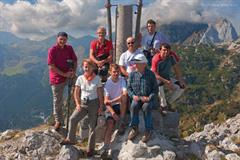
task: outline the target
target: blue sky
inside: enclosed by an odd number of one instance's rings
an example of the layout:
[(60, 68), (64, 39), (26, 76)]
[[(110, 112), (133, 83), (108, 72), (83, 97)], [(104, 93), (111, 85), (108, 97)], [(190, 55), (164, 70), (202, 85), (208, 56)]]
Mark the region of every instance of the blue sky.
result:
[[(59, 31), (66, 31), (75, 37), (79, 37), (88, 34), (92, 34), (100, 24), (106, 26), (106, 10), (104, 7), (105, 0), (17, 0), (0, 0), (0, 31), (6, 31), (11, 32), (19, 36), (36, 40), (45, 38), (55, 34)], [(158, 21), (162, 24), (169, 23), (175, 21), (206, 22), (205, 23), (211, 22), (220, 17), (224, 17), (228, 19), (232, 22), (238, 33), (240, 33), (240, 0), (143, 0), (142, 24), (145, 24), (146, 19), (152, 18)], [(128, 4), (137, 3), (137, 0), (111, 0), (111, 4)]]

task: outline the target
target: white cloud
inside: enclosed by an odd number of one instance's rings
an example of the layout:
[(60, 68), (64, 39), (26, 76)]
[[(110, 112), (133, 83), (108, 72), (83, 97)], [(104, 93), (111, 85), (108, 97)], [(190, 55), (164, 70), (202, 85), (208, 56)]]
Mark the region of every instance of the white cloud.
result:
[(202, 20), (202, 18), (199, 11), (200, 10), (199, 5), (200, 7), (200, 0), (179, 0), (181, 1), (173, 0), (157, 0), (145, 8), (143, 10), (143, 16), (142, 16), (144, 20), (151, 18), (155, 19), (161, 23), (164, 24), (172, 22), (178, 20), (193, 21), (197, 22)]
[[(36, 4), (32, 4), (26, 1), (19, 0), (13, 4), (5, 4), (0, 1), (0, 30), (12, 32), (16, 35), (33, 39), (45, 38), (51, 35), (55, 34), (59, 31), (65, 31), (74, 36), (78, 37), (87, 33), (93, 33), (99, 25), (107, 26), (106, 15), (106, 10), (104, 6), (105, 0), (36, 0)], [(164, 23), (169, 23), (177, 20), (181, 20), (195, 22), (206, 22), (214, 19), (219, 16), (223, 16), (232, 20), (233, 24), (240, 30), (239, 18), (240, 2), (239, 0), (165, 0), (155, 0), (149, 4), (144, 0), (143, 0), (144, 6), (142, 13), (142, 20), (141, 24), (145, 25), (147, 19), (151, 18), (156, 20), (163, 24)], [(114, 32), (115, 20), (114, 14), (115, 10), (115, 7), (113, 7), (112, 20), (113, 30)], [(112, 1), (113, 4), (119, 4), (121, 1)], [(126, 2), (127, 0), (122, 1)]]
[[(154, 2), (143, 8), (142, 23), (144, 25), (145, 25), (145, 21), (150, 18), (154, 19), (162, 24), (167, 24), (177, 20), (178, 21), (202, 22), (209, 22), (214, 20), (218, 18), (219, 17), (225, 17), (230, 19), (235, 26), (236, 27), (240, 26), (239, 17), (240, 11), (240, 1), (238, 0), (182, 0), (155, 0)], [(240, 28), (236, 28), (239, 30)]]
[(94, 30), (104, 21), (99, 16), (104, 17), (103, 12), (99, 9), (103, 8), (103, 4), (100, 3), (99, 0), (65, 0), (61, 1), (53, 0), (38, 0), (36, 4), (32, 4), (26, 1), (18, 1), (12, 5), (8, 4), (4, 4), (0, 2), (0, 15), (1, 21), (0, 30), (10, 31), (20, 36), (35, 38), (44, 38), (50, 35), (62, 30), (66, 31), (70, 33), (80, 33), (83, 31), (87, 31)]

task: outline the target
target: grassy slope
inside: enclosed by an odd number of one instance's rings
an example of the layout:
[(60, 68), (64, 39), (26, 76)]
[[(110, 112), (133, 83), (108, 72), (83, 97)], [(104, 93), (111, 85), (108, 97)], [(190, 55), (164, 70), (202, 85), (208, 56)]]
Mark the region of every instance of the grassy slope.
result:
[[(220, 48), (214, 48), (206, 46), (199, 46), (195, 47), (175, 47), (174, 50), (178, 52), (182, 59), (181, 64), (183, 68), (184, 74), (187, 80), (188, 86), (184, 96), (175, 105), (181, 113), (180, 130), (183, 137), (188, 135), (196, 131), (202, 130), (204, 125), (211, 122), (220, 123), (228, 118), (233, 116), (240, 112), (239, 103), (240, 103), (239, 92), (240, 88), (239, 81), (239, 72), (240, 66), (235, 62), (239, 62), (240, 58), (236, 54), (232, 54), (235, 56), (231, 56), (232, 53), (224, 49)], [(228, 57), (232, 61), (231, 66), (227, 65), (222, 67), (222, 63), (226, 58), (224, 57)]]

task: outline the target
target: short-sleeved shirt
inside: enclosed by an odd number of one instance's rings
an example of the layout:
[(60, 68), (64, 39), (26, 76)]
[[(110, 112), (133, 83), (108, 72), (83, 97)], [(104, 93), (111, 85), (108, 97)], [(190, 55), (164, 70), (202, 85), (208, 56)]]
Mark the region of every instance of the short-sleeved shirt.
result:
[(179, 57), (177, 56), (175, 52), (170, 52), (169, 56), (168, 56), (164, 59), (162, 59), (161, 55), (159, 53), (154, 56), (152, 60), (152, 67), (151, 69), (152, 71), (157, 73), (162, 77), (166, 79), (170, 80), (170, 74), (172, 66), (173, 66), (179, 62)]
[[(66, 45), (62, 48), (61, 48), (56, 44), (48, 50), (48, 65), (54, 65), (63, 72), (67, 72), (70, 69), (67, 63), (67, 60), (70, 59), (74, 61), (75, 63), (77, 60), (77, 58), (75, 53), (71, 45)], [(49, 76), (50, 84), (53, 85), (59, 84), (65, 82), (66, 78), (51, 70), (49, 70)]]
[(98, 97), (97, 92), (97, 88), (102, 87), (102, 84), (99, 76), (97, 75), (90, 81), (87, 80), (84, 75), (80, 75), (77, 79), (76, 83), (75, 84), (75, 85), (80, 87), (81, 89), (81, 100), (85, 99), (83, 98), (88, 98), (90, 100), (97, 99)]
[(132, 53), (127, 50), (126, 52), (122, 53), (119, 60), (119, 64), (120, 66), (124, 66), (125, 67), (127, 72), (130, 73), (135, 70), (134, 64), (131, 60), (137, 55), (139, 54), (143, 54), (140, 49), (137, 49), (136, 51)]
[(111, 55), (110, 54), (110, 52), (113, 48), (112, 42), (106, 39), (105, 40), (102, 46), (100, 42), (98, 41), (100, 40), (95, 39), (96, 40), (91, 41), (90, 45), (90, 49), (92, 49), (95, 57), (97, 57), (101, 56), (105, 54), (107, 56)]
[(119, 78), (117, 82), (113, 82), (111, 78), (112, 77), (109, 77), (106, 83), (104, 88), (104, 92), (105, 96), (108, 96), (110, 100), (114, 99), (120, 96), (122, 92), (127, 90), (126, 86), (126, 82), (124, 78), (121, 76), (119, 76)]
[(143, 38), (142, 39), (142, 43), (141, 41), (144, 50), (149, 50), (151, 48), (156, 48), (159, 49), (161, 43), (169, 43), (169, 41), (167, 37), (161, 33), (160, 32), (156, 32), (156, 34), (153, 41), (152, 47), (151, 46), (151, 44), (154, 34), (150, 35), (149, 33), (145, 34)]

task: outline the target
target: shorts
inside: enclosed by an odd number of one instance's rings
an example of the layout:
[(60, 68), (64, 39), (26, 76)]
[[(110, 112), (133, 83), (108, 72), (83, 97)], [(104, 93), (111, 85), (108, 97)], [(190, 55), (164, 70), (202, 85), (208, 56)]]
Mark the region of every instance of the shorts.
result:
[[(112, 108), (117, 115), (120, 115), (120, 104), (116, 104), (112, 106)], [(113, 119), (112, 114), (108, 111), (106, 111), (105, 114), (106, 119), (109, 120), (109, 119)]]

